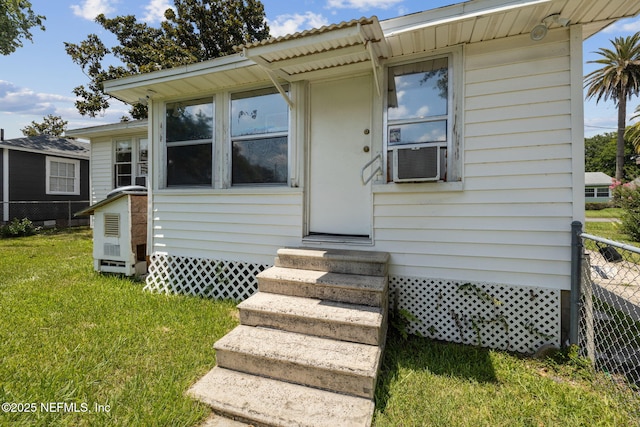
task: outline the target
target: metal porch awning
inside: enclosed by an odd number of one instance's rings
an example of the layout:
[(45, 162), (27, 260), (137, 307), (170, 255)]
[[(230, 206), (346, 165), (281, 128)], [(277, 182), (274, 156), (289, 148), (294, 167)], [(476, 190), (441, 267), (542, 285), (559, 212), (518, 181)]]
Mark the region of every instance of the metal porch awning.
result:
[(236, 48), (247, 58), (259, 65), (284, 95), (279, 79), (289, 82), (308, 80), (369, 70), (377, 77), (381, 59), (389, 57), (389, 51), (379, 20), (375, 17), (363, 18), (310, 30), (240, 46)]

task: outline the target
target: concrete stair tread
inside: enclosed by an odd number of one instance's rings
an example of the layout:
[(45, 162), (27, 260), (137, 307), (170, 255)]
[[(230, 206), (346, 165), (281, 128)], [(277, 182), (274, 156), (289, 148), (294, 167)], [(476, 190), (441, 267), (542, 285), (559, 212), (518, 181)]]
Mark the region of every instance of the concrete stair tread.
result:
[(321, 299), (264, 292), (258, 292), (238, 305), (240, 313), (240, 324), (245, 325), (266, 327), (338, 340), (355, 342), (372, 345), (384, 345), (386, 330), (386, 314), (382, 307), (331, 301)]
[(389, 259), (389, 254), (385, 252), (354, 250), (328, 249), (296, 248), (282, 248), (277, 251), (278, 257), (290, 256), (314, 258), (319, 258), (331, 260), (350, 262), (362, 262), (383, 263), (387, 263)]
[(357, 427), (370, 426), (375, 404), (369, 399), (345, 395), (321, 390), (216, 367), (196, 383), (188, 392), (192, 396), (210, 405), (215, 411), (246, 422), (272, 426)]
[(294, 317), (303, 317), (328, 321), (332, 323), (356, 324), (373, 327), (380, 326), (383, 320), (382, 308), (370, 306), (328, 301), (312, 298), (276, 294), (264, 292), (258, 292), (238, 305), (239, 310), (267, 311), (272, 313)]
[(385, 277), (347, 274), (279, 267), (272, 267), (256, 275), (258, 279), (284, 280), (291, 282), (295, 282), (328, 286), (339, 288), (355, 289), (367, 291), (382, 292), (386, 290), (386, 285), (387, 281)]
[(330, 249), (290, 248), (283, 248), (278, 250), (276, 260), (276, 266), (330, 272), (384, 276), (387, 274), (387, 265), (390, 255), (385, 252)]
[(240, 325), (216, 342), (213, 347), (219, 352), (224, 351), (249, 355), (270, 360), (275, 360), (299, 366), (303, 366), (355, 376), (370, 378), (376, 378), (380, 361), (381, 349), (377, 346), (329, 339), (273, 329)]

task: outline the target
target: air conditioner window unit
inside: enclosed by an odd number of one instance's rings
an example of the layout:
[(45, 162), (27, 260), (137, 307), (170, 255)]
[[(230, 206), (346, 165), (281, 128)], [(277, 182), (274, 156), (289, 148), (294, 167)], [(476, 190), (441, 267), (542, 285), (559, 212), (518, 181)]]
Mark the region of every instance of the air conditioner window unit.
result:
[(438, 181), (443, 179), (444, 175), (444, 157), (446, 146), (439, 144), (428, 144), (430, 145), (393, 147), (391, 151), (393, 159), (393, 182), (407, 182)]

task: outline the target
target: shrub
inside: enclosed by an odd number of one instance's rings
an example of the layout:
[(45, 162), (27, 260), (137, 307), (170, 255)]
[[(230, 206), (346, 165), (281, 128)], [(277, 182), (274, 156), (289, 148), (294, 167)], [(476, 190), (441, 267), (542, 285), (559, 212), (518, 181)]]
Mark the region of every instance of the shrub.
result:
[(36, 227), (33, 224), (28, 218), (24, 218), (21, 220), (14, 218), (11, 222), (1, 227), (0, 228), (0, 235), (3, 237), (16, 237), (32, 235), (37, 231)]
[(615, 179), (612, 185), (614, 203), (618, 206), (623, 209), (623, 214), (621, 218), (621, 226), (620, 231), (629, 236), (634, 241), (640, 241), (640, 188), (632, 182), (623, 184)]
[(585, 209), (588, 210), (601, 210), (614, 207), (616, 206), (612, 203), (608, 202), (586, 202), (585, 205)]

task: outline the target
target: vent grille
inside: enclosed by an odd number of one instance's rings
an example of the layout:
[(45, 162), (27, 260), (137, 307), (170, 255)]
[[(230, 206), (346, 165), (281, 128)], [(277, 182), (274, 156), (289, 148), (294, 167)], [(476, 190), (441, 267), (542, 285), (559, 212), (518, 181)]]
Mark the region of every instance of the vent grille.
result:
[(120, 244), (104, 243), (103, 247), (103, 251), (105, 256), (119, 257), (120, 255)]
[(120, 214), (104, 213), (104, 237), (120, 237)]

